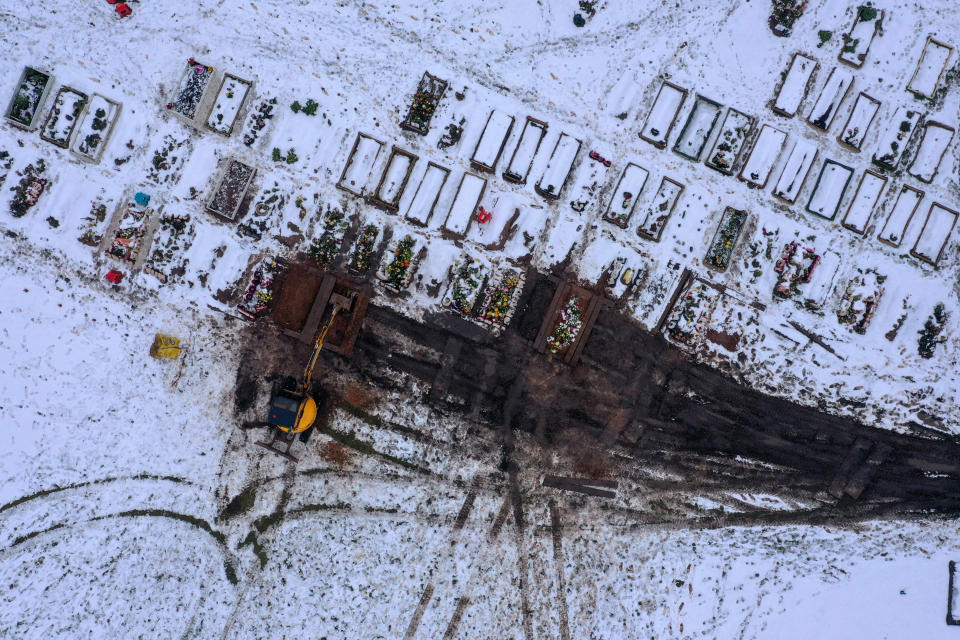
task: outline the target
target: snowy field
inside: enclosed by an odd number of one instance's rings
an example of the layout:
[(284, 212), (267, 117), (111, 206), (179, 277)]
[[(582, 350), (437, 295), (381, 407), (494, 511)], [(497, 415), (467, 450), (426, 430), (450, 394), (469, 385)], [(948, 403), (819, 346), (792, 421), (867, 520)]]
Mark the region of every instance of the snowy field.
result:
[[(544, 272), (565, 264), (583, 283), (598, 283), (613, 263), (634, 270), (639, 285), (610, 290), (643, 327), (656, 327), (684, 269), (725, 290), (682, 345), (695, 357), (765, 392), (893, 430), (932, 429), (960, 436), (960, 257), (958, 151), (960, 8), (953, 2), (880, 1), (882, 30), (847, 45), (842, 34), (871, 34), (854, 3), (811, 1), (786, 39), (766, 27), (771, 4), (757, 0), (725, 3), (505, 2), (259, 2), (135, 3), (128, 19), (102, 1), (0, 10), (0, 108), (18, 110), (43, 93), (32, 131), (0, 122), (0, 574), (0, 638), (475, 638), (946, 638), (947, 562), (960, 558), (958, 524), (947, 521), (870, 522), (852, 526), (756, 525), (718, 528), (632, 520), (632, 513), (657, 513), (652, 496), (609, 503), (543, 487), (538, 471), (502, 474), (497, 439), (398, 399), (370, 410), (411, 433), (337, 410), (329, 427), (365, 441), (342, 470), (319, 454), (329, 436), (316, 434), (295, 466), (254, 446), (265, 432), (241, 427), (267, 400), (238, 417), (234, 389), (249, 327), (235, 304), (264, 258), (308, 252), (332, 227), (329, 210), (347, 213), (353, 229), (372, 224), (379, 243), (410, 237), (419, 260), (400, 297), (378, 284), (376, 302), (418, 319), (440, 309), (451, 266), (466, 253), (492, 272), (528, 264)], [(424, 71), (447, 82), (424, 136), (402, 128)], [(146, 352), (156, 332), (180, 336), (187, 347), (178, 361), (153, 360)], [(679, 512), (710, 510), (725, 497), (693, 492), (665, 501)], [(728, 171), (712, 162), (726, 134), (740, 151)], [(867, 169), (885, 179), (878, 195), (855, 197)], [(727, 206), (748, 213), (741, 227), (719, 230)], [(19, 84), (26, 65), (49, 76), (48, 86)], [(205, 210), (211, 200), (240, 214), (231, 222)], [(346, 264), (354, 251), (339, 230), (334, 247)], [(927, 323), (943, 325), (925, 348), (919, 336)], [(230, 181), (231, 159), (256, 170)], [(810, 64), (786, 78), (796, 52)], [(716, 345), (707, 337), (718, 332), (737, 339)], [(905, 186), (917, 205), (896, 204)]]

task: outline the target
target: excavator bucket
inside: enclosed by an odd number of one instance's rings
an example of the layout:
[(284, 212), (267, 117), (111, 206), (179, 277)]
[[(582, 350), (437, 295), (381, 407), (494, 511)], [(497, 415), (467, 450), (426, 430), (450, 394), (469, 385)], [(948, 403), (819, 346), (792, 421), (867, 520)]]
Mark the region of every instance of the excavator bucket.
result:
[(173, 337), (157, 333), (150, 349), (150, 355), (155, 358), (167, 358), (176, 359), (179, 355), (181, 351), (180, 343), (178, 338)]

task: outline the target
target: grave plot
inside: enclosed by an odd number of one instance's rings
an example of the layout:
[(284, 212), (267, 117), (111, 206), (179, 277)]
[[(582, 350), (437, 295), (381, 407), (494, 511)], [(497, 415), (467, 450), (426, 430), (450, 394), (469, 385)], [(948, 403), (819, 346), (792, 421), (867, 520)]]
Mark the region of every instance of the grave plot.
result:
[(87, 95), (63, 84), (58, 91), (54, 99), (52, 107), (40, 131), (40, 138), (62, 148), (68, 148), (71, 139), (78, 122), (78, 119), (88, 100)]
[(861, 335), (865, 334), (879, 302), (884, 292), (883, 284), (887, 276), (878, 273), (876, 269), (858, 269), (858, 274), (853, 277), (845, 288), (838, 307), (837, 316), (839, 323), (847, 326), (856, 333)]
[(812, 191), (807, 207), (807, 211), (832, 221), (837, 213), (848, 184), (853, 174), (853, 169), (828, 158), (823, 166)]
[(170, 277), (178, 278), (184, 276), (187, 260), (185, 254), (191, 245), (195, 235), (195, 225), (190, 215), (168, 215), (160, 216), (159, 226), (153, 237), (150, 254), (144, 264), (144, 272), (155, 277), (162, 283), (167, 283)]
[(533, 345), (536, 350), (542, 353), (549, 353), (558, 356), (566, 363), (573, 364), (579, 356), (600, 310), (600, 299), (591, 291), (570, 283), (562, 283), (557, 289), (545, 316)]
[(943, 78), (953, 47), (928, 36), (924, 48), (913, 75), (906, 89), (920, 98), (933, 99)]
[(612, 163), (595, 150), (590, 150), (589, 159), (580, 165), (572, 182), (574, 186), (570, 195), (570, 208), (578, 214), (588, 210), (593, 211), (599, 208), (597, 196), (602, 188), (607, 182), (606, 174)]
[(381, 228), (377, 225), (369, 222), (361, 225), (353, 247), (348, 265), (348, 269), (351, 274), (358, 277), (366, 276), (372, 264), (381, 235)]
[(903, 185), (883, 227), (878, 237), (879, 240), (893, 247), (899, 247), (902, 241), (910, 222), (925, 193), (908, 185)]
[(468, 254), (464, 255), (454, 263), (450, 270), (450, 280), (446, 290), (441, 299), (442, 306), (465, 318), (472, 316), (488, 275), (488, 268)]
[(789, 204), (793, 204), (796, 200), (817, 155), (817, 146), (804, 138), (797, 138), (785, 164), (780, 176), (773, 190), (773, 195)]
[(274, 296), (275, 285), (285, 268), (285, 263), (277, 257), (266, 257), (256, 268), (251, 275), (250, 281), (244, 292), (243, 298), (237, 306), (238, 312), (249, 319), (255, 319), (267, 315), (270, 311)]
[(936, 266), (942, 257), (958, 217), (958, 213), (938, 203), (933, 203), (929, 210), (921, 232), (910, 252), (915, 257)]
[(229, 73), (225, 73), (215, 98), (213, 106), (206, 120), (206, 127), (210, 130), (225, 136), (230, 136), (233, 132), (238, 120), (247, 97), (251, 94), (253, 83)]
[(239, 224), (237, 228), (238, 234), (248, 236), (257, 240), (261, 239), (262, 235), (271, 231), (278, 231), (285, 206), (290, 198), (290, 193), (283, 190), (278, 182), (274, 181), (273, 186), (262, 190), (259, 196), (251, 208), (243, 223)]
[(534, 159), (547, 130), (547, 123), (528, 116), (524, 124), (520, 137), (507, 165), (502, 174), (504, 180), (518, 184), (525, 184)]
[(855, 20), (848, 33), (843, 35), (843, 46), (838, 56), (838, 60), (859, 69), (864, 63), (868, 51), (877, 32), (881, 32), (884, 15), (884, 11), (875, 8), (869, 3), (857, 7)]
[(623, 228), (627, 227), (635, 209), (636, 204), (649, 176), (649, 171), (633, 163), (629, 163), (624, 169), (616, 186), (613, 191), (606, 211), (604, 215), (604, 219)]
[(817, 254), (814, 248), (801, 246), (799, 242), (793, 241), (784, 246), (782, 253), (774, 266), (774, 270), (778, 275), (773, 292), (774, 296), (785, 299), (793, 298), (799, 294), (802, 285), (810, 282), (816, 268), (820, 262), (821, 256)]
[[(923, 329), (919, 332), (918, 345), (918, 355), (926, 360), (933, 357), (936, 345), (946, 341), (946, 337), (941, 335), (950, 315), (946, 310), (943, 303), (937, 303), (934, 307), (933, 312), (924, 323)], [(955, 576), (954, 561), (949, 562), (950, 570), (950, 591), (948, 607), (948, 624), (956, 625), (960, 624), (960, 620), (953, 616), (960, 612), (956, 601), (957, 595), (954, 585)]]
[(400, 126), (404, 129), (424, 136), (429, 130), (430, 123), (435, 111), (447, 88), (447, 82), (425, 71), (420, 81), (412, 100), (406, 116)]
[(107, 255), (130, 264), (135, 262), (141, 250), (149, 219), (154, 210), (150, 205), (151, 196), (142, 192), (136, 192), (133, 198), (128, 198), (122, 203), (119, 215), (119, 221), (110, 246), (107, 250)]
[(730, 207), (726, 207), (711, 244), (705, 256), (704, 262), (707, 266), (722, 272), (728, 268), (732, 254), (736, 247), (737, 242), (748, 216), (747, 212)]
[(326, 267), (334, 261), (340, 252), (344, 237), (349, 225), (348, 219), (342, 208), (327, 204), (322, 216), (320, 235), (312, 241), (308, 250), (308, 255), (315, 260), (319, 266)]
[(787, 134), (767, 124), (763, 125), (746, 162), (740, 172), (739, 178), (750, 185), (764, 189), (770, 174), (780, 155), (786, 140)]
[(198, 111), (214, 73), (214, 68), (197, 61), (193, 58), (189, 58), (186, 67), (183, 72), (172, 99), (166, 104), (167, 109), (188, 122), (192, 122), (198, 115)]
[(493, 172), (514, 125), (514, 117), (498, 110), (493, 110), (490, 114), (480, 138), (477, 143), (470, 161), (473, 168), (479, 171)]
[(464, 173), (445, 221), (443, 225), (444, 229), (456, 236), (463, 237), (469, 229), (473, 219), (486, 188), (487, 180), (471, 173)]
[(489, 329), (495, 336), (499, 336), (510, 323), (515, 312), (525, 281), (525, 273), (521, 270), (505, 267), (500, 269), (487, 280), (487, 285), (482, 295), (477, 320)]
[(604, 282), (608, 296), (622, 298), (639, 293), (641, 282), (646, 279), (647, 271), (644, 265), (632, 261), (638, 258), (634, 253), (631, 257), (631, 263), (627, 264), (627, 258), (619, 256), (613, 260), (604, 272), (607, 276)]
[(95, 93), (90, 96), (76, 126), (76, 134), (70, 148), (75, 155), (83, 160), (98, 164), (108, 144), (121, 110), (120, 104), (99, 94)]
[(691, 111), (673, 147), (673, 151), (695, 162), (699, 161), (701, 155), (716, 126), (723, 107), (718, 103), (701, 95), (697, 94)]
[(647, 117), (640, 134), (641, 139), (649, 142), (659, 149), (664, 149), (671, 130), (687, 94), (687, 90), (668, 81), (664, 80), (658, 92), (650, 112)]
[(882, 103), (862, 91), (857, 98), (845, 125), (838, 138), (839, 142), (854, 151), (859, 152), (862, 148), (863, 143), (869, 129)]
[(702, 339), (718, 301), (719, 293), (715, 290), (694, 277), (685, 290), (681, 292), (669, 313), (663, 326), (664, 335), (671, 341), (677, 344), (689, 347), (693, 347)]
[(370, 202), (376, 206), (391, 212), (396, 212), (417, 158), (415, 154), (397, 147), (393, 146), (391, 153), (387, 160), (385, 168)]
[(666, 176), (663, 177), (656, 193), (647, 208), (643, 219), (639, 225), (637, 231), (638, 235), (652, 241), (658, 242), (667, 223), (675, 208), (684, 189), (684, 185)]
[(158, 186), (176, 183), (179, 179), (186, 160), (192, 151), (192, 144), (189, 137), (179, 139), (169, 134), (164, 136), (159, 147), (153, 153), (146, 177), (148, 181)]
[(867, 169), (862, 176), (854, 196), (842, 221), (842, 226), (856, 233), (861, 234), (865, 232), (871, 216), (877, 205), (887, 181), (887, 177)]
[(381, 152), (384, 143), (364, 133), (358, 133), (338, 182), (337, 187), (357, 196), (363, 196), (373, 167)]
[(851, 72), (836, 66), (831, 72), (823, 88), (808, 117), (808, 122), (813, 126), (823, 131), (827, 131), (835, 116), (841, 103), (852, 86), (853, 78)]
[(430, 161), (413, 197), (409, 204), (404, 215), (407, 220), (419, 226), (426, 226), (429, 222), (450, 172), (449, 170)]
[(77, 240), (92, 247), (98, 247), (109, 223), (107, 216), (107, 206), (100, 197), (92, 201), (89, 214), (82, 219), (80, 229), (81, 233)]
[(897, 109), (887, 130), (881, 137), (877, 149), (872, 158), (873, 163), (882, 168), (891, 171), (896, 169), (909, 142), (921, 119), (922, 112), (902, 106)]
[(14, 158), (8, 151), (0, 149), (0, 187), (4, 184), (14, 162)]
[(234, 221), (255, 175), (255, 169), (235, 159), (229, 159), (207, 202), (206, 207), (207, 211), (230, 221)]
[(808, 91), (809, 84), (813, 74), (819, 65), (816, 61), (801, 54), (795, 53), (772, 106), (772, 110), (779, 115), (789, 118), (795, 116)]
[(9, 205), (11, 214), (15, 217), (23, 217), (38, 201), (48, 184), (48, 179), (44, 177), (47, 169), (45, 161), (41, 158), (28, 165), (23, 169), (16, 172), (20, 179), (18, 183), (10, 189), (14, 192)]
[(385, 288), (394, 293), (399, 293), (408, 287), (419, 265), (426, 253), (426, 247), (422, 248), (417, 252), (417, 242), (411, 235), (406, 235), (398, 240), (392, 242), (385, 253), (376, 277), (382, 281)]
[(551, 199), (558, 199), (569, 177), (574, 162), (581, 146), (581, 141), (562, 132), (556, 143), (549, 159), (539, 179), (535, 185), (535, 191), (543, 197)]
[(925, 183), (931, 183), (936, 175), (940, 164), (954, 135), (954, 128), (935, 121), (928, 120), (925, 124), (919, 147), (913, 160), (908, 169), (908, 173)]
[(727, 175), (732, 175), (754, 124), (754, 118), (730, 107), (725, 117), (719, 134), (705, 162), (707, 166), (715, 169)]
[(242, 140), (244, 144), (249, 147), (254, 146), (261, 136), (269, 121), (274, 118), (274, 110), (277, 104), (277, 98), (270, 98), (259, 101), (251, 110), (247, 117), (242, 134)]
[(18, 82), (17, 87), (5, 113), (5, 118), (15, 126), (28, 130), (33, 130), (37, 126), (42, 106), (53, 83), (53, 76), (30, 67), (25, 67)]

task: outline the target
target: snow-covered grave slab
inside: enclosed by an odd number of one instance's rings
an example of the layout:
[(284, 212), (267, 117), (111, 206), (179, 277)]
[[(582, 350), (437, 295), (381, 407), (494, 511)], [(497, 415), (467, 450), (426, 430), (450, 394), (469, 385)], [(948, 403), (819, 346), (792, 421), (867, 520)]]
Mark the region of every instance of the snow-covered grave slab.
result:
[(474, 150), (471, 160), (471, 165), (475, 170), (493, 172), (514, 124), (514, 117), (496, 109), (491, 112), (481, 135)]
[(217, 133), (227, 136), (232, 134), (239, 118), (244, 104), (251, 91), (253, 83), (229, 73), (225, 73), (215, 98), (213, 106), (207, 118), (206, 123), (207, 128)]
[(237, 213), (255, 175), (255, 168), (234, 159), (229, 159), (206, 204), (207, 211), (231, 221), (235, 220)]
[(873, 163), (882, 168), (891, 171), (895, 170), (900, 161), (905, 148), (908, 144), (921, 119), (921, 112), (902, 105), (896, 111), (886, 132), (882, 135), (876, 151), (872, 159)]
[(182, 74), (175, 93), (172, 99), (167, 105), (167, 109), (172, 111), (178, 116), (192, 123), (198, 115), (198, 111), (214, 74), (214, 67), (202, 64), (190, 57)]
[(477, 317), (478, 321), (489, 328), (493, 334), (498, 336), (504, 331), (511, 321), (517, 306), (525, 281), (525, 275), (522, 270), (503, 267), (496, 272), (487, 280), (487, 284), (480, 303), (480, 310)]
[(660, 149), (664, 149), (677, 116), (687, 94), (687, 90), (668, 81), (664, 80), (658, 92), (653, 105), (640, 133), (640, 137)]
[(441, 299), (441, 306), (448, 309), (464, 318), (472, 316), (488, 275), (488, 267), (468, 254), (465, 254), (451, 266), (449, 284)]
[(755, 118), (730, 107), (725, 117), (719, 134), (705, 162), (707, 166), (715, 169), (727, 175), (732, 175), (754, 124)]
[(358, 133), (337, 185), (341, 189), (358, 196), (363, 196), (373, 167), (383, 147), (384, 143), (362, 132)]
[(182, 276), (185, 270), (186, 259), (184, 254), (191, 244), (195, 233), (195, 227), (190, 215), (162, 215), (152, 241), (150, 254), (144, 265), (144, 272), (155, 277), (162, 283), (166, 283), (171, 276)]
[(454, 199), (444, 223), (444, 229), (457, 236), (464, 236), (467, 232), (473, 219), (474, 215), (486, 188), (486, 180), (474, 174), (464, 173)]
[(880, 241), (894, 247), (899, 247), (909, 224), (924, 195), (924, 192), (908, 185), (903, 185), (894, 205), (878, 237)]
[(928, 213), (921, 232), (910, 252), (914, 256), (936, 266), (940, 260), (947, 245), (951, 233), (956, 224), (958, 216), (956, 211), (949, 209), (938, 203), (933, 203)]
[(725, 271), (728, 266), (733, 252), (744, 225), (748, 217), (748, 212), (729, 207), (726, 207), (711, 244), (704, 259), (704, 265), (720, 271)]
[(55, 97), (50, 111), (40, 131), (40, 138), (62, 148), (68, 148), (79, 117), (88, 99), (87, 95), (63, 84), (58, 91)]
[(773, 191), (773, 195), (789, 204), (793, 204), (796, 200), (817, 154), (817, 146), (804, 138), (796, 138), (795, 142)]
[(909, 174), (928, 184), (932, 182), (938, 170), (940, 164), (954, 135), (954, 128), (939, 122), (928, 120), (925, 124), (920, 144), (912, 163), (907, 170)]
[(539, 179), (535, 185), (536, 192), (545, 198), (558, 199), (569, 177), (574, 162), (581, 146), (581, 140), (562, 132), (556, 143), (549, 159)]
[(684, 184), (665, 176), (661, 181), (659, 188), (647, 208), (644, 218), (639, 225), (637, 231), (638, 235), (653, 241), (658, 242), (667, 223), (675, 208), (684, 189)]
[(929, 99), (933, 98), (942, 79), (952, 52), (953, 47), (928, 36), (923, 50), (914, 73), (906, 89), (920, 97)]
[(823, 88), (808, 117), (808, 122), (813, 126), (824, 131), (828, 130), (838, 110), (839, 106), (852, 86), (853, 82), (853, 74), (841, 67), (835, 67), (831, 72)]
[(838, 60), (859, 69), (863, 65), (872, 42), (877, 32), (881, 30), (884, 16), (884, 11), (875, 8), (868, 3), (857, 8), (856, 18), (849, 32), (843, 35), (843, 46), (838, 56)]
[(796, 52), (793, 57), (771, 109), (779, 115), (790, 118), (796, 114), (807, 93), (810, 80), (818, 65), (817, 61)]
[(624, 169), (616, 186), (612, 193), (608, 207), (604, 215), (604, 219), (623, 228), (627, 227), (643, 188), (649, 176), (649, 172), (635, 163), (629, 163)]
[(770, 174), (781, 153), (787, 137), (786, 133), (764, 123), (747, 159), (738, 177), (749, 184), (764, 189)]
[(877, 205), (887, 181), (887, 177), (867, 169), (862, 176), (856, 191), (842, 222), (842, 226), (856, 233), (861, 234), (865, 232), (871, 216)]
[(28, 66), (22, 72), (13, 95), (5, 113), (5, 118), (14, 125), (22, 129), (31, 130), (35, 129), (39, 120), (43, 104), (53, 84), (53, 76)]
[(698, 161), (717, 123), (723, 107), (718, 103), (697, 93), (692, 110), (687, 119), (673, 148), (675, 152), (693, 161)]
[(417, 225), (424, 226), (428, 224), (438, 200), (442, 189), (449, 175), (449, 170), (430, 161), (413, 197), (404, 214), (406, 219)]
[(832, 221), (836, 215), (845, 192), (853, 173), (853, 169), (833, 160), (827, 159), (824, 164), (812, 191), (807, 207), (808, 211)]
[(402, 149), (397, 146), (393, 146), (382, 175), (370, 201), (375, 205), (392, 212), (396, 212), (414, 166), (418, 157), (411, 152)]
[(882, 103), (864, 92), (860, 92), (843, 129), (838, 137), (840, 143), (855, 151), (860, 152), (867, 133)]
[(508, 164), (502, 175), (506, 181), (518, 184), (525, 184), (534, 159), (547, 130), (547, 123), (528, 116), (525, 122), (519, 139)]
[(94, 163), (98, 163), (102, 157), (113, 131), (121, 110), (121, 104), (94, 92), (90, 97), (76, 127), (76, 133), (70, 148), (75, 155), (83, 160)]
[(137, 191), (132, 198), (126, 198), (121, 202), (119, 211), (117, 216), (119, 220), (110, 245), (107, 249), (107, 255), (131, 264), (135, 263), (142, 246), (142, 239), (146, 234), (148, 221), (154, 210), (150, 205), (151, 195)]
[(401, 128), (424, 136), (429, 130), (430, 123), (438, 105), (447, 88), (447, 82), (425, 71), (422, 76), (412, 100), (406, 116), (401, 123)]

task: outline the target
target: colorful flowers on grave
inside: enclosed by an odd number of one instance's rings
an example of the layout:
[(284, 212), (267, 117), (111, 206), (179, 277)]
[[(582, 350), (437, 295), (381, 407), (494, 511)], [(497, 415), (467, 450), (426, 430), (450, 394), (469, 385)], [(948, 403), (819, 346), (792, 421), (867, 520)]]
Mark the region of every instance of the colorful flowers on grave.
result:
[(371, 224), (367, 224), (361, 229), (350, 266), (351, 270), (358, 273), (364, 273), (369, 269), (371, 260), (375, 247), (375, 243), (378, 233), (378, 226)]
[(308, 254), (321, 266), (325, 266), (332, 262), (339, 251), (345, 228), (345, 215), (338, 207), (327, 211), (322, 233), (320, 237), (314, 240), (308, 250)]
[(727, 207), (713, 242), (705, 258), (707, 264), (720, 270), (725, 270), (728, 266), (735, 242), (748, 215), (745, 211)]
[(414, 239), (408, 235), (399, 241), (393, 251), (393, 258), (386, 268), (386, 283), (394, 288), (399, 289), (404, 287), (406, 283), (405, 281), (408, 275), (413, 257)]
[(509, 321), (521, 281), (521, 273), (514, 271), (508, 271), (501, 279), (499, 283), (488, 292), (486, 301), (479, 319), (504, 327)]
[(567, 349), (575, 342), (583, 327), (583, 315), (582, 302), (578, 296), (571, 296), (561, 309), (557, 323), (552, 333), (547, 339), (547, 346), (552, 354), (558, 353)]

